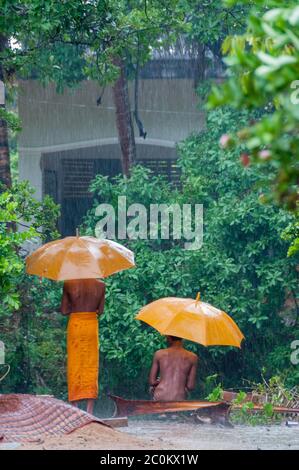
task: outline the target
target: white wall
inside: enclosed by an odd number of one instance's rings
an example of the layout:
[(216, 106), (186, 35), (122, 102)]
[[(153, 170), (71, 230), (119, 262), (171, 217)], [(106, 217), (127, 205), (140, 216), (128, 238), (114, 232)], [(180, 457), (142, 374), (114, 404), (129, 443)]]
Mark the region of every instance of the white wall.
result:
[[(42, 178), (40, 166), (40, 158), (43, 153), (81, 147), (90, 147), (115, 141), (117, 137), (117, 132), (115, 124), (115, 110), (113, 102), (111, 87), (106, 87), (100, 107), (95, 104), (102, 90), (96, 82), (86, 81), (74, 89), (68, 89), (62, 94), (56, 93), (55, 86), (51, 84), (45, 88), (37, 81), (32, 80), (19, 82), (19, 112), (22, 124), (22, 131), (19, 136), (20, 168), (20, 179), (29, 179), (31, 183), (37, 190), (37, 195), (40, 199), (42, 195)], [(140, 80), (139, 99), (139, 113), (147, 134), (147, 140), (136, 138), (140, 144), (147, 144), (174, 147), (177, 142), (185, 138), (192, 132), (202, 130), (204, 123), (204, 113), (198, 109), (198, 99), (194, 92), (192, 80), (180, 79), (148, 79)], [(135, 133), (138, 138), (138, 128)], [(130, 91), (132, 97), (132, 86)]]

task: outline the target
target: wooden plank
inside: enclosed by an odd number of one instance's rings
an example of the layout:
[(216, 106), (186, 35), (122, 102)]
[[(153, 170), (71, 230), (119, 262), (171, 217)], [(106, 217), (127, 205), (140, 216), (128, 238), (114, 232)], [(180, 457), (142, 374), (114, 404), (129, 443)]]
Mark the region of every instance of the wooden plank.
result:
[(173, 401), (167, 402), (144, 400), (129, 400), (109, 394), (107, 395), (115, 402), (116, 408), (115, 417), (124, 417), (148, 414), (157, 414), (169, 412), (190, 411), (194, 411), (203, 408), (224, 407), (229, 409), (231, 405), (221, 402), (195, 401), (181, 401), (177, 402)]
[(128, 418), (126, 417), (117, 417), (115, 418), (101, 419), (102, 422), (111, 426), (112, 427), (124, 427), (128, 426)]

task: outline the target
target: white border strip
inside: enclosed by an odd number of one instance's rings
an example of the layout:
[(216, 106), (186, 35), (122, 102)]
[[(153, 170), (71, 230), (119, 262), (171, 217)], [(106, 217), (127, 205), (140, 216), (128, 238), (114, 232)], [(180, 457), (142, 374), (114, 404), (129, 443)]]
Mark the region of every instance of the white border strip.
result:
[[(87, 141), (73, 142), (62, 144), (48, 146), (36, 147), (25, 147), (19, 146), (19, 151), (34, 152), (44, 153), (83, 148), (95, 147), (99, 146), (110, 145), (117, 145), (119, 142), (117, 137), (112, 137), (110, 138), (106, 138)], [(167, 140), (135, 138), (136, 144), (143, 145), (151, 145), (172, 148), (176, 148), (176, 142)]]

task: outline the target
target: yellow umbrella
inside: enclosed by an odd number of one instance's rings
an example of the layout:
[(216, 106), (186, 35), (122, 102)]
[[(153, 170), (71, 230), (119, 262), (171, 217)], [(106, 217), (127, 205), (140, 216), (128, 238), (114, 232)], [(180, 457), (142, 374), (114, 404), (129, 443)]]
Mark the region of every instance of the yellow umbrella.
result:
[(134, 255), (132, 251), (114, 241), (86, 236), (71, 236), (63, 239), (56, 240), (48, 243), (42, 246), (26, 258), (26, 270), (28, 274), (32, 274), (58, 281), (62, 281), (74, 279), (99, 278), (105, 278), (117, 272), (134, 267)]
[(150, 325), (164, 335), (170, 335), (190, 340), (201, 344), (205, 346), (220, 345), (227, 345), (239, 347), (244, 336), (236, 324), (229, 315), (207, 303), (201, 302), (199, 293), (196, 300), (172, 297), (160, 299), (149, 304), (141, 309), (136, 318)]

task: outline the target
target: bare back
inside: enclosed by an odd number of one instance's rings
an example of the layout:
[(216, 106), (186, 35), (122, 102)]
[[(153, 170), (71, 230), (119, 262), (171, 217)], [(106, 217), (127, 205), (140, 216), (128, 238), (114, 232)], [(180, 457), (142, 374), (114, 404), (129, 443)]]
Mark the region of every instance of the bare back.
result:
[(100, 314), (103, 313), (105, 298), (105, 284), (97, 279), (82, 279), (80, 280), (69, 280), (64, 283), (63, 294), (61, 306), (61, 312), (66, 315), (71, 313), (80, 312), (96, 312)]
[(157, 380), (158, 375), (159, 377), (159, 382), (154, 391), (154, 399), (164, 401), (177, 401), (186, 399), (187, 392), (195, 387), (195, 381), (198, 357), (193, 353), (188, 351), (182, 347), (178, 348), (171, 347), (166, 349), (157, 351), (154, 358), (149, 380), (151, 385), (154, 385)]

